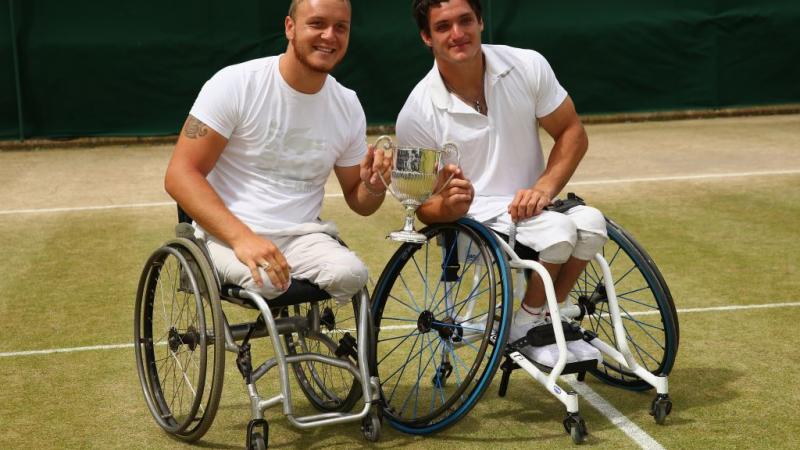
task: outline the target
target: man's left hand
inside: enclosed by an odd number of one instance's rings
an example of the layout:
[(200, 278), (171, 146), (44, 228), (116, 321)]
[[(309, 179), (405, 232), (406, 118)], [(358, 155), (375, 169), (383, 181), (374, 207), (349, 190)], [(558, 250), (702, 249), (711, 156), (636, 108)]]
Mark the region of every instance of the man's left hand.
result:
[(533, 188), (534, 189), (524, 189), (518, 190), (513, 200), (508, 207), (508, 211), (511, 216), (513, 222), (518, 222), (540, 214), (544, 209), (552, 203), (552, 199), (550, 195), (541, 190)]

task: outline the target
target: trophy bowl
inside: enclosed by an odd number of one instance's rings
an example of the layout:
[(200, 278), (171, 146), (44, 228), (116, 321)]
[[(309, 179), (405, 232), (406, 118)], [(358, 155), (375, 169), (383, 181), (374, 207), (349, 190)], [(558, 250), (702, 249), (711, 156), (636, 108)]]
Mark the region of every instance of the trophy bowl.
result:
[(455, 144), (447, 143), (440, 149), (395, 145), (390, 136), (381, 136), (375, 143), (376, 148), (384, 151), (387, 157), (391, 151), (392, 162), (391, 179), (390, 183), (386, 182), (381, 174), (381, 179), (389, 191), (405, 208), (405, 223), (403, 229), (390, 233), (387, 238), (397, 241), (423, 244), (428, 239), (423, 235), (415, 230), (415, 212), (427, 199), (444, 189), (452, 178), (452, 175), (434, 192), (439, 176), (445, 165), (445, 158), (450, 155), (454, 156), (457, 166), (459, 162), (459, 153)]

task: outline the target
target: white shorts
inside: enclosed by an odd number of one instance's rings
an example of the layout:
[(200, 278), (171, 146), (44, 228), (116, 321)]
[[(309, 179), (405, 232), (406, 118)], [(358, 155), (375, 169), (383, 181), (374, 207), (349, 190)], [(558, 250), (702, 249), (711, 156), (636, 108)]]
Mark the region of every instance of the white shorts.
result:
[[(366, 285), (368, 277), (367, 267), (353, 252), (339, 243), (336, 239), (325, 233), (311, 233), (297, 236), (263, 236), (275, 244), (283, 254), (289, 264), (291, 277), (297, 279), (308, 280), (338, 299), (350, 298)], [(276, 298), (284, 292), (273, 286), (267, 274), (259, 268), (264, 285), (261, 289), (257, 286), (248, 267), (241, 262), (229, 246), (209, 235), (204, 235), (211, 258), (223, 284), (233, 284), (259, 292), (267, 299)]]
[[(586, 231), (607, 238), (606, 223), (603, 214), (595, 208), (587, 206), (579, 205), (563, 213), (545, 211), (538, 215), (522, 221), (517, 224), (516, 241), (539, 252), (554, 245), (565, 242), (574, 247), (578, 239), (578, 231)], [(510, 214), (505, 213), (483, 223), (492, 229), (507, 235), (512, 222)]]

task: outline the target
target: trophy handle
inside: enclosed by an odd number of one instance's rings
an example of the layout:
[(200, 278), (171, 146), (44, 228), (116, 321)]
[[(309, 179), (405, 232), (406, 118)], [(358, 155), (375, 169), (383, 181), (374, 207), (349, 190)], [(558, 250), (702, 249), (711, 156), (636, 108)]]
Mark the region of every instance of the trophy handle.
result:
[[(460, 153), (455, 143), (448, 142), (443, 145), (441, 152), (444, 153), (451, 153), (455, 154), (456, 162), (456, 166), (460, 168)], [(440, 193), (447, 186), (454, 176), (452, 173), (450, 176), (432, 196)], [(440, 172), (444, 168), (443, 164), (440, 168)]]
[[(386, 151), (396, 148), (390, 136), (386, 135), (382, 135), (376, 140), (374, 144), (376, 151), (380, 150), (384, 152), (384, 157), (386, 157)], [(398, 197), (395, 193), (390, 186), (383, 177), (382, 172), (378, 172), (379, 177), (384, 185), (387, 189), (394, 197)], [(383, 145), (378, 145), (384, 142)], [(394, 156), (392, 154), (392, 159)]]

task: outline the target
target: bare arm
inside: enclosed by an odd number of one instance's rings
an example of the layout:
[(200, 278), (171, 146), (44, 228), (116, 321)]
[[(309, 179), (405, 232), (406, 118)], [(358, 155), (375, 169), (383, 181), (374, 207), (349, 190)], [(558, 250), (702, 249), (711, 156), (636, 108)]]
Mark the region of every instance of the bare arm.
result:
[(357, 213), (364, 216), (372, 215), (381, 205), (385, 197), (386, 187), (380, 179), (378, 173), (382, 173), (385, 180), (389, 183), (391, 167), (391, 158), (385, 158), (382, 151), (376, 152), (374, 146), (370, 145), (366, 156), (359, 166), (343, 167), (335, 167), (334, 171), (338, 179), (348, 206)]
[(231, 246), (240, 260), (250, 268), (253, 278), (259, 286), (264, 285), (257, 267), (267, 263), (271, 269), (266, 271), (275, 287), (288, 288), (289, 267), (280, 251), (271, 242), (260, 237), (230, 212), (216, 192), (206, 180), (206, 176), (212, 170), (227, 144), (227, 139), (190, 114), (180, 135), (165, 175), (165, 189), (189, 215), (209, 233)]
[(540, 119), (540, 124), (555, 140), (544, 172), (531, 188), (519, 190), (509, 207), (509, 211), (514, 221), (522, 220), (541, 213), (544, 208), (549, 205), (569, 181), (588, 148), (588, 138), (570, 97), (567, 97), (565, 101), (552, 113)]

